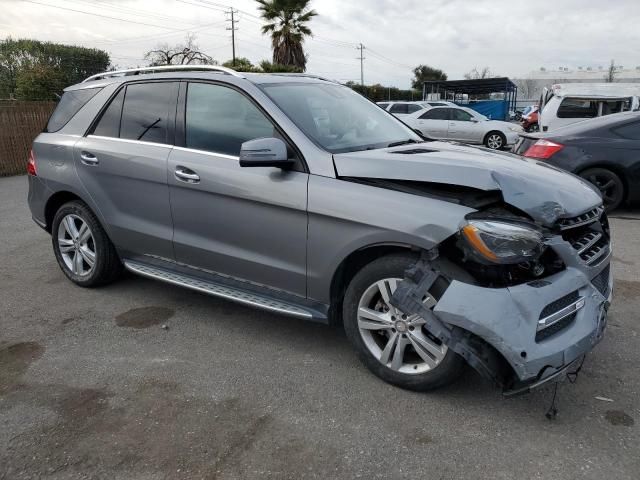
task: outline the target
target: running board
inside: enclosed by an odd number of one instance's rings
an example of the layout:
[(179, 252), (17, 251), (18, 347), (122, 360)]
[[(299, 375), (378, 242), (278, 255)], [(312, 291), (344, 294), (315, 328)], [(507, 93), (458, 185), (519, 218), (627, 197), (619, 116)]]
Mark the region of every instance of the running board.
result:
[(136, 274), (175, 285), (183, 287), (242, 304), (285, 315), (316, 321), (327, 322), (326, 315), (312, 308), (296, 304), (270, 296), (227, 285), (223, 285), (164, 269), (132, 261), (125, 261), (124, 264), (126, 269)]

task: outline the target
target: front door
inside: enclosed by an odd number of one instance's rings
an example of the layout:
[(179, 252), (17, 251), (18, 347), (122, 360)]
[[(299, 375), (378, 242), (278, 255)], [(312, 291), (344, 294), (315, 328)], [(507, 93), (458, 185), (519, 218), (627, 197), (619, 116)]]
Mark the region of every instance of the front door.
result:
[(238, 157), (241, 144), (250, 139), (278, 136), (278, 132), (269, 118), (242, 92), (220, 84), (191, 82), (183, 84), (181, 95), (185, 97), (186, 111), (177, 118), (185, 123), (177, 129), (183, 131), (182, 146), (174, 148), (169, 157), (168, 170), (171, 208), (174, 225), (174, 249), (177, 262), (235, 278), (273, 287), (300, 295), (306, 295), (307, 188), (308, 176), (300, 166), (289, 171), (270, 167), (240, 167)]
[(470, 143), (481, 143), (483, 139), (483, 133), (478, 120), (467, 111), (457, 108), (451, 108), (451, 115), (448, 127), (448, 132), (447, 139)]
[(166, 168), (173, 141), (173, 128), (178, 89), (178, 82), (157, 82), (153, 83), (134, 83), (121, 87), (102, 114), (91, 133), (77, 142), (75, 148), (76, 170), (83, 185), (105, 222), (105, 226), (114, 244), (125, 257), (132, 258), (147, 254), (173, 259), (172, 238), (173, 229), (170, 210)]

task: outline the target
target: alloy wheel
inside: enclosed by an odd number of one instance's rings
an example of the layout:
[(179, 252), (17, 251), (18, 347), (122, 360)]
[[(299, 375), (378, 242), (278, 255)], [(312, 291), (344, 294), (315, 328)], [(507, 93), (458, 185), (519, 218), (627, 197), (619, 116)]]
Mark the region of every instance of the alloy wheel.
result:
[(96, 250), (94, 237), (86, 221), (77, 215), (73, 214), (64, 216), (59, 225), (57, 235), (57, 244), (62, 259), (67, 268), (74, 274), (80, 276), (86, 276), (92, 273), (96, 260)]
[(500, 134), (491, 134), (487, 139), (487, 146), (491, 149), (500, 149), (503, 145), (503, 140)]
[(597, 187), (601, 194), (605, 205), (610, 205), (618, 202), (618, 198), (620, 195), (615, 179), (605, 171), (591, 174), (586, 177), (588, 181)]
[[(426, 321), (417, 315), (406, 316), (390, 304), (390, 299), (401, 279), (397, 278), (388, 278), (376, 282), (367, 288), (359, 301), (357, 319), (359, 332), (370, 353), (381, 363), (391, 369), (400, 373), (411, 374), (419, 374), (435, 369), (444, 358), (447, 352), (447, 347), (434, 337), (428, 333), (424, 327)], [(436, 303), (434, 297), (428, 296), (423, 301), (428, 308), (433, 308)]]

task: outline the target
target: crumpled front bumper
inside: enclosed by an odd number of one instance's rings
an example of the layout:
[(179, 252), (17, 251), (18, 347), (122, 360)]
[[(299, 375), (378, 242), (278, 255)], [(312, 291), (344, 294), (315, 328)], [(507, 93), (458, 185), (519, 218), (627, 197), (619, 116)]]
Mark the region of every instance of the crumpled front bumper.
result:
[[(590, 278), (580, 269), (572, 267), (538, 282), (531, 282), (507, 288), (486, 288), (453, 280), (432, 312), (443, 322), (460, 327), (480, 337), (500, 352), (511, 366), (517, 377), (517, 387), (523, 389), (541, 384), (547, 379), (552, 380), (591, 350), (601, 340), (606, 324), (606, 312), (611, 300), (613, 283), (611, 271), (607, 261), (602, 264), (595, 275)], [(576, 313), (571, 323), (556, 333), (544, 339), (536, 341), (538, 322), (546, 306), (576, 292), (584, 301), (584, 305)], [(601, 292), (591, 281), (607, 272), (606, 289), (599, 285)]]

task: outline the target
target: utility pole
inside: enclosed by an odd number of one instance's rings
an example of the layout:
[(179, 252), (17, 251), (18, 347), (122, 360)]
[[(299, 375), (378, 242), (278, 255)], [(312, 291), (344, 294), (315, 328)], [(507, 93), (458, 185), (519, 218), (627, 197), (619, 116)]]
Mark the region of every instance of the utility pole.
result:
[(361, 85), (364, 86), (363, 64), (365, 57), (363, 56), (363, 52), (366, 47), (361, 43), (359, 43), (359, 44), (356, 48), (361, 51), (360, 52), (359, 61), (360, 59), (361, 81)]
[(227, 21), (231, 22), (231, 26), (225, 29), (231, 31), (232, 44), (232, 64), (235, 68), (236, 63), (235, 42), (235, 31), (238, 29), (235, 24), (239, 22), (235, 18), (235, 14), (237, 14), (239, 10), (234, 10), (231, 6), (229, 9), (230, 17)]

